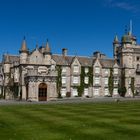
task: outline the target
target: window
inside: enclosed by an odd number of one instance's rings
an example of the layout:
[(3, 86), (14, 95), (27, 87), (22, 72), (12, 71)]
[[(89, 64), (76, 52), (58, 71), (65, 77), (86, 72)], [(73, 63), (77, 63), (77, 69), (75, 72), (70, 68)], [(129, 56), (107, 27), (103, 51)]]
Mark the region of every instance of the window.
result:
[(87, 84), (89, 83), (89, 77), (85, 77), (84, 79), (84, 83)]
[(114, 74), (118, 74), (118, 69), (116, 68), (114, 68)]
[(118, 83), (118, 78), (114, 78), (114, 84), (117, 85)]
[(114, 95), (118, 95), (118, 88), (114, 88), (113, 93)]
[(61, 91), (61, 95), (62, 97), (66, 97), (66, 88), (62, 88)]
[(62, 69), (62, 73), (66, 73), (66, 67), (63, 67)]
[(105, 88), (105, 96), (109, 95), (109, 93), (108, 88)]
[(79, 67), (78, 66), (74, 66), (73, 68), (73, 72), (76, 73), (80, 72), (79, 71)]
[(97, 96), (99, 95), (99, 88), (95, 88), (94, 91), (94, 95)]
[(140, 64), (137, 64), (137, 69), (140, 69)]
[(88, 73), (89, 71), (89, 69), (87, 68), (85, 68), (85, 73)]
[(84, 91), (84, 95), (87, 96), (88, 96), (88, 88), (85, 88)]
[(107, 76), (108, 72), (108, 69), (105, 69), (105, 73)]
[(72, 96), (78, 96), (78, 94), (77, 89), (73, 88), (75, 89), (72, 89)]
[(100, 78), (99, 77), (95, 77), (95, 84), (100, 84)]
[(66, 84), (66, 77), (64, 75), (62, 78), (62, 84)]
[(136, 58), (138, 62), (140, 59), (140, 57), (137, 56)]
[(79, 78), (78, 80), (78, 76), (74, 76), (73, 79), (73, 84), (78, 84)]
[(95, 67), (95, 73), (98, 74), (100, 73), (100, 68), (99, 67)]
[(105, 77), (104, 80), (105, 85), (108, 85), (108, 77)]

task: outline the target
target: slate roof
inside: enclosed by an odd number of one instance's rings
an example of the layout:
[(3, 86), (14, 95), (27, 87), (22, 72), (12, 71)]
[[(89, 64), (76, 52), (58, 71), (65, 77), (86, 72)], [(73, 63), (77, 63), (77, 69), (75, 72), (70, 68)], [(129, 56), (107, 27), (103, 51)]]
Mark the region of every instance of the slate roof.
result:
[[(19, 62), (19, 56), (13, 55), (9, 55), (9, 59), (10, 63), (17, 62)], [(4, 63), (6, 59), (6, 55), (4, 55), (3, 57), (3, 61)]]
[(109, 68), (113, 67), (115, 62), (114, 63), (114, 59), (99, 59), (100, 63), (101, 63), (102, 67)]
[[(96, 59), (97, 58), (93, 57), (77, 56), (66, 56), (54, 54), (53, 53), (52, 58), (56, 63), (58, 65), (67, 65), (67, 66), (71, 65), (71, 64), (73, 61), (75, 57), (77, 57), (77, 58), (79, 61), (82, 67), (83, 66), (91, 66), (95, 63)], [(113, 67), (114, 65), (114, 59), (99, 59), (100, 64), (101, 62), (102, 67), (109, 68)], [(13, 55), (9, 55), (9, 57), (10, 63), (17, 62), (19, 62), (19, 56)], [(5, 61), (6, 55), (4, 55), (4, 59), (3, 62)]]

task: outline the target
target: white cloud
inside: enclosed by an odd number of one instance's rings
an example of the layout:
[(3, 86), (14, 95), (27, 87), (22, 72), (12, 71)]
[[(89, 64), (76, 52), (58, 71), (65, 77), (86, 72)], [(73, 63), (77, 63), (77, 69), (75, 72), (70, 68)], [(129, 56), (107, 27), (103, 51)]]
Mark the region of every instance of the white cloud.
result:
[(136, 12), (134, 13), (139, 12), (137, 4), (134, 4), (133, 2), (133, 4), (128, 1), (124, 0), (123, 1), (115, 0), (105, 0), (106, 6), (114, 8), (119, 8), (127, 11)]

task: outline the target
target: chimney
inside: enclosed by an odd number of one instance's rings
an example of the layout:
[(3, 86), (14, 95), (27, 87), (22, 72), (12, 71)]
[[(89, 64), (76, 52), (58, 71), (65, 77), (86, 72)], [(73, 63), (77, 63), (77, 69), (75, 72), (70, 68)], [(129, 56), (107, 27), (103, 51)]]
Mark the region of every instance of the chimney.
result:
[(62, 49), (62, 54), (63, 56), (67, 56), (67, 49), (65, 48)]
[(98, 51), (97, 51), (93, 53), (93, 56), (97, 58), (101, 58), (101, 53)]

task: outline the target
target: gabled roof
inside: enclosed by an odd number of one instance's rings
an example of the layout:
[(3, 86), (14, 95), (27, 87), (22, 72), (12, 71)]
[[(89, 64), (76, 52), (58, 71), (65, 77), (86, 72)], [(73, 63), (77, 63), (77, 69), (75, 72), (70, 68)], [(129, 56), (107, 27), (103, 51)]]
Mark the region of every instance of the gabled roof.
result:
[[(9, 63), (18, 62), (19, 62), (19, 56), (13, 55), (9, 55)], [(8, 61), (6, 60), (7, 56), (7, 55), (4, 55), (3, 58), (3, 62)]]
[(100, 63), (101, 63), (102, 67), (109, 68), (113, 67), (114, 65), (114, 59), (99, 59)]

